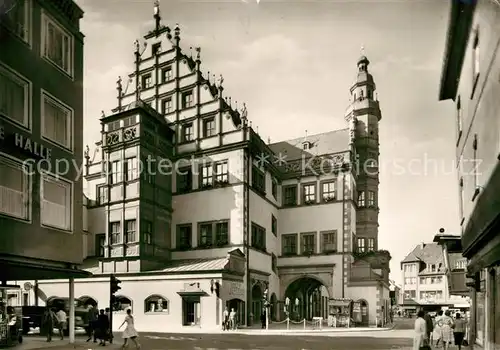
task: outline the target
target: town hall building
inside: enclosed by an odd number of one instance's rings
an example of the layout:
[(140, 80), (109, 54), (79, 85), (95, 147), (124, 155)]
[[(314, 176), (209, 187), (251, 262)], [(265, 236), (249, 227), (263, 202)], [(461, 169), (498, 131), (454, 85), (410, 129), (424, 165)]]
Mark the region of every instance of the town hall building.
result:
[[(185, 327), (220, 328), (225, 307), (235, 308), (240, 325), (258, 322), (263, 311), (263, 298), (267, 291), (270, 303), (270, 320), (311, 320), (315, 317), (344, 316), (361, 325), (372, 325), (387, 318), (390, 308), (389, 285), (389, 254), (378, 247), (378, 192), (379, 124), (381, 114), (368, 59), (363, 56), (357, 62), (356, 80), (350, 88), (351, 98), (345, 116), (346, 128), (272, 144), (264, 142), (252, 126), (246, 104), (236, 106), (226, 94), (222, 77), (208, 76), (201, 68), (201, 50), (197, 48), (194, 58), (180, 50), (181, 30), (177, 25), (173, 30), (162, 24), (159, 6), (155, 5), (155, 27), (135, 44), (135, 62), (130, 74), (117, 81), (117, 106), (112, 113), (101, 117), (101, 136), (94, 148), (88, 146), (84, 161), (87, 187), (84, 212), (84, 269), (94, 276), (75, 280), (75, 296), (85, 303), (97, 304), (101, 308), (109, 306), (109, 282), (111, 273), (122, 281), (113, 310), (118, 315), (131, 307), (139, 331), (161, 331)], [(67, 280), (39, 281), (32, 291), (43, 305), (52, 297), (67, 297)], [(121, 316), (114, 316), (115, 326), (121, 324)]]

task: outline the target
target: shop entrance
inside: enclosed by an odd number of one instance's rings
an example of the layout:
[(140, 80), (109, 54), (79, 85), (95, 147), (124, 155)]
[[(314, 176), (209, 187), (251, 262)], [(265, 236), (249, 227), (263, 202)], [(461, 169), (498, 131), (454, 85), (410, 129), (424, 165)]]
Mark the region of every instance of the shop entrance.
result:
[(182, 305), (183, 323), (184, 326), (192, 326), (199, 325), (201, 316), (200, 300), (200, 296), (192, 296), (188, 297), (183, 297)]

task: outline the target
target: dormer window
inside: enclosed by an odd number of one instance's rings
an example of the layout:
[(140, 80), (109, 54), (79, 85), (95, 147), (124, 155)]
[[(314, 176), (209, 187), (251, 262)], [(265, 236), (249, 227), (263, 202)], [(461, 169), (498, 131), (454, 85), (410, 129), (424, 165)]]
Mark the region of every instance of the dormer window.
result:
[(303, 143), (303, 150), (306, 150), (311, 148), (311, 143), (307, 141), (306, 141), (304, 142)]
[(152, 45), (152, 56), (154, 56), (160, 52), (161, 48), (161, 43), (156, 43)]

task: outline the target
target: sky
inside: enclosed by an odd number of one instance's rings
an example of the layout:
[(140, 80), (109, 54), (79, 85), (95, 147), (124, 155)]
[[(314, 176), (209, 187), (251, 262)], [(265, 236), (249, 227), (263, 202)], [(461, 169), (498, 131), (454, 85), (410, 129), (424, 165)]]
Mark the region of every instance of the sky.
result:
[[(442, 226), (449, 233), (459, 233), (458, 210), (458, 187), (455, 169), (455, 129), (452, 103), (437, 101), (448, 17), (449, 1), (421, 0), (366, 1), (308, 0), (203, 0), (164, 0), (160, 7), (164, 23), (172, 28), (178, 23), (181, 29), (181, 46), (189, 52), (190, 47), (201, 46), (202, 70), (224, 76), (225, 94), (240, 103), (246, 102), (249, 118), (263, 139), (275, 142), (321, 132), (347, 127), (343, 114), (349, 104), (349, 89), (356, 75), (356, 62), (363, 51), (371, 62), (369, 69), (375, 80), (382, 113), (380, 125), (380, 211), (379, 248), (391, 251), (391, 278), (401, 283), (400, 261), (420, 242), (429, 242)], [(153, 0), (76, 0), (85, 12), (81, 27), (85, 40), (85, 99), (84, 142), (92, 147), (99, 135), (101, 110), (108, 111), (116, 106), (116, 81), (118, 76), (124, 76), (133, 71), (133, 42), (153, 28)]]

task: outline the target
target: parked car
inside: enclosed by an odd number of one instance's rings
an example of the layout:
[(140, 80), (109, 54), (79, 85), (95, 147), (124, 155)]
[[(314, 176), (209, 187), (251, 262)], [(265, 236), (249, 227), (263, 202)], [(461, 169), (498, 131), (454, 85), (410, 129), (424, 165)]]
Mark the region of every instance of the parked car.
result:
[[(88, 314), (88, 309), (86, 305), (79, 299), (75, 299), (75, 328), (84, 328), (88, 327), (89, 323)], [(47, 300), (47, 306), (54, 308), (57, 310), (62, 309), (69, 315), (69, 298), (65, 297), (54, 297)], [(66, 328), (66, 333), (70, 332)], [(69, 321), (68, 319), (67, 325), (69, 325)]]
[(22, 331), (24, 335), (28, 334), (31, 330), (37, 328), (41, 329), (41, 325), (43, 317), (44, 309), (46, 308), (39, 306), (22, 306)]

